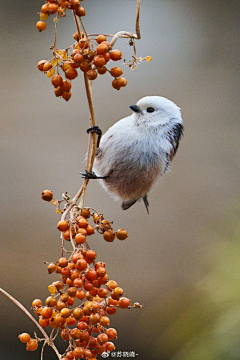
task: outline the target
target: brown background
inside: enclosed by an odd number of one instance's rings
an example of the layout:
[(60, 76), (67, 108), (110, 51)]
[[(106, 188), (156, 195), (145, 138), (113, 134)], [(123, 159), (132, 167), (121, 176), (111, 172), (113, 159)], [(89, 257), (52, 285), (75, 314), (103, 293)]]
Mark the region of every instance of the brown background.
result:
[[(90, 246), (97, 251), (99, 260), (106, 262), (109, 277), (116, 280), (125, 290), (125, 295), (145, 305), (143, 310), (118, 310), (110, 324), (118, 329), (119, 339), (115, 342), (119, 351), (137, 351), (137, 359), (192, 360), (240, 360), (240, 271), (239, 176), (240, 172), (239, 151), (239, 105), (240, 1), (143, 0), (141, 11), (141, 41), (137, 42), (138, 56), (152, 55), (152, 62), (140, 64), (135, 72), (124, 67), (124, 75), (128, 81), (127, 87), (118, 92), (112, 89), (110, 75), (99, 77), (94, 83), (93, 93), (97, 124), (105, 131), (116, 121), (131, 114), (129, 107), (145, 95), (162, 95), (176, 102), (182, 109), (185, 132), (171, 171), (149, 195), (150, 213), (148, 217), (142, 202), (125, 212), (120, 209), (120, 203), (112, 201), (95, 181), (89, 184), (85, 204), (103, 212), (106, 219), (114, 221), (114, 229), (125, 227), (131, 236), (125, 242), (115, 241), (108, 245), (98, 233), (91, 239)], [(52, 205), (41, 201), (40, 194), (44, 188), (52, 189), (57, 199), (66, 191), (73, 197), (83, 181), (78, 172), (84, 170), (84, 161), (87, 145), (88, 110), (81, 73), (73, 83), (73, 94), (70, 102), (55, 98), (50, 80), (37, 70), (37, 61), (52, 58), (49, 48), (53, 43), (53, 18), (47, 19), (47, 30), (40, 34), (35, 28), (42, 1), (24, 1), (2, 0), (0, 16), (1, 59), (0, 64), (1, 90), (1, 138), (0, 142), (1, 190), (1, 242), (0, 285), (29, 309), (34, 298), (44, 299), (49, 295), (47, 287), (58, 275), (48, 275), (43, 261), (56, 261), (60, 255), (60, 240), (56, 224), (59, 218)], [(88, 32), (115, 33), (120, 30), (134, 31), (136, 1), (87, 0), (83, 4), (87, 13), (84, 22)], [(16, 337), (20, 332), (29, 331), (32, 335), (36, 326), (10, 301), (0, 294), (0, 359), (40, 359), (40, 351), (29, 353)], [(72, 35), (75, 31), (73, 19), (70, 12), (59, 23), (58, 47), (63, 49), (73, 42)], [(130, 59), (132, 51), (123, 38), (116, 47), (122, 49), (124, 58)], [(45, 359), (55, 359), (55, 355), (47, 349)]]

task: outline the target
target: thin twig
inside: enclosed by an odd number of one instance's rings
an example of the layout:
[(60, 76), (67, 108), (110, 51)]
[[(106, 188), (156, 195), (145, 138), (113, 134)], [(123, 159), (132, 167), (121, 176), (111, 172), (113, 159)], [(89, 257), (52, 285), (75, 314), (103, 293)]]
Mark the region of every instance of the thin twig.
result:
[(27, 315), (35, 324), (39, 329), (44, 336), (46, 340), (45, 340), (48, 345), (52, 347), (59, 359), (61, 359), (61, 356), (58, 351), (54, 344), (50, 339), (47, 334), (40, 325), (33, 317), (26, 308), (13, 297), (8, 293), (4, 290), (0, 288), (0, 292), (1, 292), (11, 300)]

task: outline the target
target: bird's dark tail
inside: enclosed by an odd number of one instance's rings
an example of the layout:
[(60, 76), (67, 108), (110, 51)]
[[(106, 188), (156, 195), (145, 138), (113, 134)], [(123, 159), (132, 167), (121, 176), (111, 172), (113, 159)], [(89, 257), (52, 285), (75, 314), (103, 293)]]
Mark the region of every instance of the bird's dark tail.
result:
[[(140, 199), (133, 199), (131, 200), (123, 201), (122, 205), (121, 206), (122, 209), (125, 210), (129, 209), (132, 206)], [(149, 208), (148, 210), (149, 205), (148, 198), (147, 200), (147, 196), (146, 193), (143, 197), (143, 200), (148, 213), (149, 215)]]
[(149, 215), (149, 208), (148, 210), (149, 204), (147, 197), (147, 195), (146, 193), (143, 197), (143, 199), (146, 209)]

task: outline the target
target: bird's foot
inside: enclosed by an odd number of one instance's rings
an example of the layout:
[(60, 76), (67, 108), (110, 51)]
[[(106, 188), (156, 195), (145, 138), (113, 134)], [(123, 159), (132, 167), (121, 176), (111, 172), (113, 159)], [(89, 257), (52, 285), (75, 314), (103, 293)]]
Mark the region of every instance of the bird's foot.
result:
[(87, 133), (91, 132), (92, 133), (96, 133), (98, 135), (97, 144), (97, 149), (99, 146), (100, 142), (102, 134), (102, 133), (101, 129), (97, 126), (93, 126), (87, 129)]
[(87, 180), (94, 179), (105, 179), (109, 177), (110, 176), (105, 176), (101, 177), (96, 175), (93, 171), (91, 172), (90, 172), (86, 170), (85, 169), (85, 173), (80, 172), (80, 173), (84, 179), (89, 179)]

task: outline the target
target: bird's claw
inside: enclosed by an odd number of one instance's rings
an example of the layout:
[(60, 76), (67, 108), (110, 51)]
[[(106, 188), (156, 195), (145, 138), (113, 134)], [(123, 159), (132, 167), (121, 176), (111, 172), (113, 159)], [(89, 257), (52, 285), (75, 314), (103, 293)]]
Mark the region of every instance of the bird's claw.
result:
[(86, 170), (85, 169), (85, 173), (80, 172), (80, 173), (84, 179), (90, 179), (88, 180), (93, 179), (98, 179), (97, 175), (92, 171), (93, 172), (90, 172)]
[(100, 136), (102, 135), (102, 133), (101, 129), (97, 126), (93, 126), (91, 127), (86, 130), (88, 134), (91, 130), (91, 133), (95, 133)]

